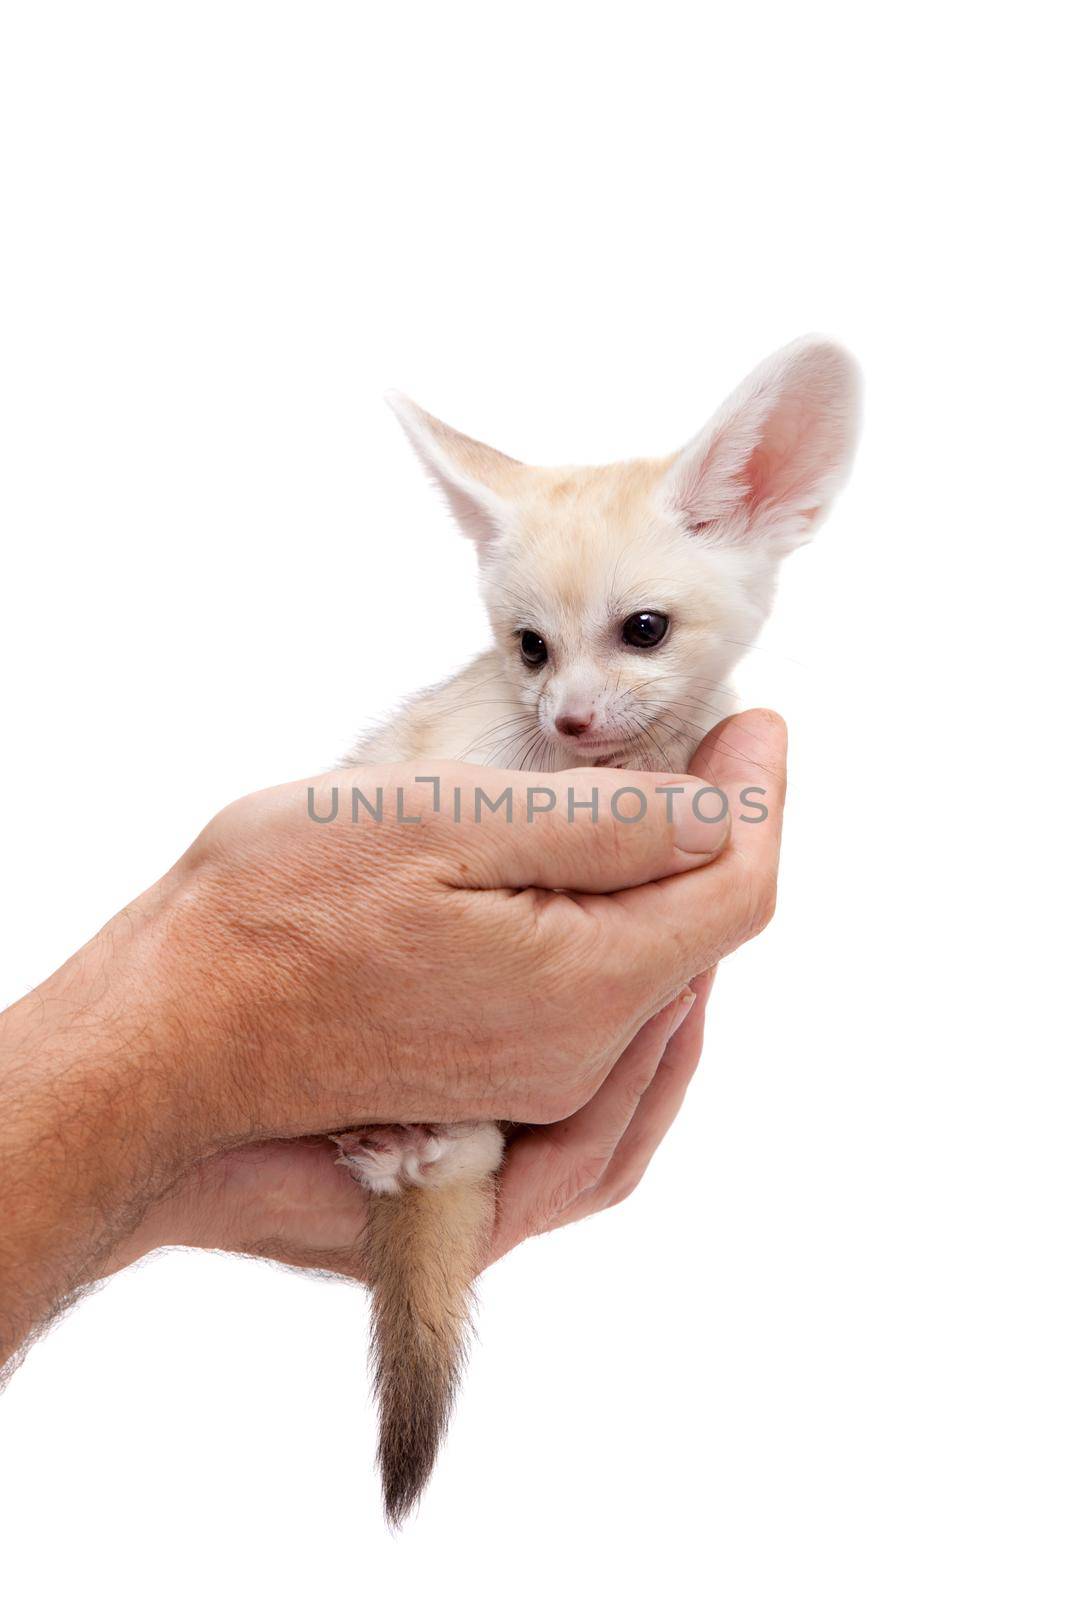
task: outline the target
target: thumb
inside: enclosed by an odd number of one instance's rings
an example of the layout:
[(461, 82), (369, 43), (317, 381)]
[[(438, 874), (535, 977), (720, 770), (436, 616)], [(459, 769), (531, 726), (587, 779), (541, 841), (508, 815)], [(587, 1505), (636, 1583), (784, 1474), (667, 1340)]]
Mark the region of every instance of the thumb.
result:
[[(660, 945), (674, 963), (664, 982), (681, 983), (694, 973), (715, 965), (722, 957), (764, 927), (774, 908), (786, 781), (786, 726), (775, 713), (758, 709), (729, 718), (706, 737), (693, 759), (693, 770), (728, 797), (735, 820), (732, 837), (711, 870), (689, 876), (661, 889), (639, 887), (604, 904), (604, 916), (629, 915), (644, 938), (652, 937), (657, 929), (671, 936)], [(596, 915), (596, 902), (586, 903)]]
[(438, 836), (447, 848), (441, 864), (454, 888), (541, 889), (603, 894), (635, 887), (707, 864), (722, 851), (730, 836), (730, 815), (716, 791), (701, 780), (688, 777), (591, 768), (537, 775), (481, 770), (475, 783), (469, 767), (442, 773), (442, 788), (451, 781), (462, 791), (461, 823), (442, 819)]

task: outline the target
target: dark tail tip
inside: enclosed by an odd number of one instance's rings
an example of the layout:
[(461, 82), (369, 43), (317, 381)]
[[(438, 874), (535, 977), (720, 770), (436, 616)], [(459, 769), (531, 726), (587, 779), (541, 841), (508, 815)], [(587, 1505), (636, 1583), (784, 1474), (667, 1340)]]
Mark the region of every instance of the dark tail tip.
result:
[(411, 1514), (428, 1482), (447, 1427), (465, 1357), (471, 1284), (481, 1256), (492, 1212), (493, 1191), (488, 1180), (431, 1189), (412, 1188), (394, 1197), (379, 1197), (372, 1203), (369, 1227), (373, 1290), (372, 1372), (379, 1413), (378, 1461), (387, 1520), (396, 1529)]
[(451, 1400), (445, 1385), (424, 1382), (419, 1393), (413, 1396), (410, 1387), (402, 1405), (390, 1404), (393, 1396), (383, 1393), (378, 1458), (386, 1517), (393, 1528), (399, 1528), (416, 1507), (432, 1473), (441, 1440), (447, 1426)]

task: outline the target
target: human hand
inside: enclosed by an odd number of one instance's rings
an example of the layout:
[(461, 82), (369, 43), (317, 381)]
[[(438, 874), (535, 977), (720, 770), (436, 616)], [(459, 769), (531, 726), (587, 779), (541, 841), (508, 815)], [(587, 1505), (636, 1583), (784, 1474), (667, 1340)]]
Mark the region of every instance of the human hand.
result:
[[(677, 1113), (701, 1053), (705, 1006), (713, 975), (706, 973), (640, 1030), (590, 1101), (571, 1117), (552, 1125), (517, 1129), (510, 1138), (498, 1180), (496, 1218), (486, 1266), (529, 1237), (558, 1228), (616, 1204), (632, 1192)], [(368, 1194), (336, 1160), (336, 1146), (326, 1137), (261, 1142), (212, 1157), (194, 1167), (113, 1251), (98, 1274), (109, 1275), (160, 1247), (185, 1246), (240, 1253), (365, 1281), (363, 1233), (367, 1218)]]
[[(694, 770), (736, 800), (747, 785), (758, 785), (768, 808), (761, 826), (699, 825), (681, 797), (679, 823), (654, 806), (657, 775), (588, 770), (542, 777), (537, 789), (557, 799), (557, 811), (509, 826), (499, 814), (457, 826), (423, 801), (424, 824), (318, 827), (304, 813), (305, 786), (289, 785), (227, 807), (165, 878), (118, 916), (47, 982), (0, 1016), (0, 1205), (11, 1223), (0, 1245), (0, 1360), (18, 1346), (76, 1283), (84, 1282), (205, 1159), (264, 1139), (294, 1138), (375, 1120), (561, 1122), (586, 1106), (639, 1030), (677, 997), (689, 979), (763, 927), (773, 907), (784, 784), (784, 728), (771, 713), (750, 713), (722, 725), (701, 747)], [(647, 821), (640, 827), (560, 809), (568, 793), (608, 803), (619, 787), (648, 797)], [(441, 779), (464, 784), (468, 803), (477, 784), (470, 768), (445, 768)], [(521, 807), (527, 780), (497, 773), (512, 784)], [(251, 1171), (247, 1153), (228, 1170)]]
[[(645, 1024), (588, 1103), (559, 1123), (523, 1129), (510, 1138), (498, 1188), (497, 1216), (490, 1259), (496, 1259), (526, 1237), (558, 1227), (618, 1202), (631, 1192), (677, 1112), (700, 1055), (710, 972), (692, 982), (697, 999), (689, 1011), (687, 991)], [(111, 1271), (164, 1244), (185, 1244), (243, 1252), (360, 1278), (364, 1274), (360, 1242), (366, 1214), (365, 1192), (335, 1163), (335, 1149), (327, 1139), (262, 1142), (201, 1163), (114, 1253), (105, 1270)], [(694, 774), (733, 795), (756, 768), (778, 796), (784, 779), (782, 729), (776, 719), (747, 718), (721, 725), (703, 744), (693, 763)], [(748, 845), (747, 867), (757, 878), (777, 865), (778, 821), (769, 842), (757, 840), (755, 861)], [(727, 848), (743, 856), (749, 837), (740, 833)], [(729, 867), (725, 854), (715, 871)]]
[[(381, 822), (314, 824), (306, 813), (306, 785), (288, 785), (240, 800), (217, 817), (159, 887), (155, 994), (178, 1018), (181, 1047), (170, 1060), (182, 1083), (182, 1131), (187, 1161), (261, 1137), (291, 1137), (375, 1121), (560, 1120), (587, 1102), (638, 1029), (676, 996), (686, 981), (762, 927), (772, 908), (782, 793), (783, 730), (770, 713), (748, 713), (716, 729), (697, 763), (698, 778), (735, 748), (719, 785), (729, 793), (754, 784), (767, 793), (768, 818), (759, 825), (737, 822), (731, 846), (728, 823), (700, 822), (687, 795), (675, 796), (675, 822), (668, 822), (660, 775), (589, 769), (552, 775), (476, 774), (495, 793), (508, 784), (516, 796), (513, 822), (496, 812), (473, 821), (471, 768), (440, 767), (441, 793), (464, 787), (464, 822), (455, 824), (448, 801), (437, 811), (409, 768), (355, 770), (349, 777), (366, 794), (403, 785), (403, 811), (423, 820), (406, 826), (386, 801)], [(638, 825), (612, 819), (610, 800), (621, 789), (647, 797), (647, 813)], [(557, 798), (553, 809), (527, 820), (527, 789)], [(318, 784), (320, 815), (329, 809), (328, 793), (339, 773)], [(597, 793), (599, 821), (579, 804)], [(568, 793), (580, 802), (568, 817)]]

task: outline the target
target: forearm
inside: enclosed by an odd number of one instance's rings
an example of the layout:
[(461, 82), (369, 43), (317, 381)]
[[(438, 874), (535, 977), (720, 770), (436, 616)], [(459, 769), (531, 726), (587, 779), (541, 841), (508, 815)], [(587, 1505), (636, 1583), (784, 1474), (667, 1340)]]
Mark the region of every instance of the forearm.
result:
[(159, 1010), (150, 1003), (146, 936), (148, 909), (140, 901), (114, 921), (52, 977), (0, 1017), (0, 1362), (7, 1360), (132, 1229), (146, 1210), (173, 1182), (186, 1154), (171, 1062), (178, 1040), (164, 1033)]

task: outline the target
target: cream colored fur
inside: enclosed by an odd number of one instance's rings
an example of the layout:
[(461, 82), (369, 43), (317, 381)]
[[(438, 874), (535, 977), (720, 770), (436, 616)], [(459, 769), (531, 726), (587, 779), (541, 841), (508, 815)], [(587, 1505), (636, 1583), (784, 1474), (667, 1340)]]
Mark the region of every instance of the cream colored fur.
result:
[[(449, 428), (402, 396), (391, 402), (421, 459), (479, 552), (481, 584), (495, 645), (452, 679), (417, 696), (350, 753), (351, 764), (452, 758), (489, 766), (547, 771), (594, 765), (683, 773), (703, 735), (736, 707), (728, 676), (768, 615), (780, 558), (810, 536), (848, 472), (858, 426), (858, 376), (850, 356), (830, 342), (808, 338), (764, 361), (685, 448), (667, 458), (600, 467), (546, 468), (525, 465)], [(464, 1306), (478, 1250), (463, 1228), (487, 1229), (487, 1181), (499, 1163), (503, 1140), (492, 1124), (466, 1124), (452, 1128), (366, 1128), (338, 1138), (342, 1160), (379, 1200), (374, 1211), (376, 1366), (382, 1417), (380, 1455), (388, 1514), (397, 1521), (414, 1505), (431, 1469), (462, 1359)], [(669, 620), (664, 640), (651, 649), (628, 645), (622, 631), (627, 617), (651, 612)], [(546, 659), (532, 667), (519, 646), (525, 632), (543, 642)]]
[[(858, 378), (852, 358), (826, 341), (804, 340), (764, 362), (685, 448), (672, 457), (589, 468), (546, 468), (524, 465), (451, 429), (400, 396), (392, 402), (415, 448), (479, 552), (482, 590), (496, 644), (456, 677), (416, 697), (351, 752), (351, 762), (449, 757), (486, 765), (550, 771), (595, 764), (681, 771), (703, 734), (736, 707), (729, 676), (770, 610), (781, 556), (811, 535), (848, 471), (858, 415)], [(671, 617), (669, 637), (652, 652), (621, 648), (616, 627), (623, 617), (648, 607)], [(525, 627), (545, 638), (553, 652), (546, 670), (532, 673), (519, 658), (516, 636)], [(554, 718), (572, 711), (593, 714), (594, 726), (584, 740), (560, 735)]]

